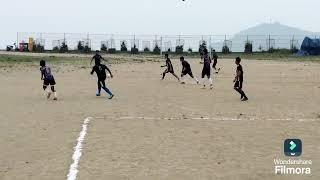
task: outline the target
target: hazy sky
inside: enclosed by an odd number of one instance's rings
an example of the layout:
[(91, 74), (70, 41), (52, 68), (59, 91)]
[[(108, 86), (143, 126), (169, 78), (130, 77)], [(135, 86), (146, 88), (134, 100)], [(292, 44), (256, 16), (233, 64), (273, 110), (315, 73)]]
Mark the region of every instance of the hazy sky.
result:
[(311, 31), (320, 32), (319, 14), (320, 0), (218, 0), (187, 0), (184, 2), (181, 0), (49, 0), (18, 0), (12, 1), (4, 0), (0, 0), (0, 15), (1, 19), (0, 40), (0, 46), (16, 41), (16, 31), (27, 32), (81, 32), (125, 34), (233, 34), (247, 28), (262, 23), (273, 21)]

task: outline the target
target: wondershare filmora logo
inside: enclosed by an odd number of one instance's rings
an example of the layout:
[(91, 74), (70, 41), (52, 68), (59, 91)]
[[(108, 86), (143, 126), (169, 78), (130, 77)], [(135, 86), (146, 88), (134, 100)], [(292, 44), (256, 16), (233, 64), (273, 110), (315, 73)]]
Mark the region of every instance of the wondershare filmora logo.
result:
[(299, 139), (286, 139), (284, 142), (284, 148), (283, 146), (284, 151), (284, 155), (290, 159), (279, 159), (281, 158), (274, 159), (275, 168), (274, 170), (275, 174), (282, 175), (311, 175), (311, 172), (312, 160), (310, 160), (296, 159), (302, 155), (302, 141)]
[(299, 139), (286, 139), (284, 142), (284, 154), (287, 156), (292, 156), (296, 157), (301, 156), (302, 152), (302, 141)]

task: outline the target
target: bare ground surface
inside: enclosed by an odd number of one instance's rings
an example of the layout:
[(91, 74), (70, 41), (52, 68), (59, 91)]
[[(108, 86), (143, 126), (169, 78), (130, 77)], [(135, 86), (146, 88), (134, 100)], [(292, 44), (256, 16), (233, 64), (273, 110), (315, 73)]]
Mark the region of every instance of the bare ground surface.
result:
[[(239, 100), (240, 96), (233, 91), (233, 78), (235, 66), (232, 60), (219, 60), (219, 66), (223, 67), (219, 75), (214, 75), (214, 90), (202, 89), (189, 78), (186, 85), (180, 84), (169, 74), (164, 81), (160, 81), (161, 63), (132, 63), (116, 64), (112, 66), (115, 77), (107, 84), (116, 96), (113, 100), (108, 100), (104, 97), (95, 98), (96, 86), (96, 78), (89, 75), (90, 67), (87, 63), (85, 67), (49, 63), (55, 72), (59, 98), (57, 102), (46, 100), (43, 94), (37, 62), (11, 65), (1, 64), (0, 73), (1, 94), (0, 133), (0, 180), (24, 179), (39, 180), (65, 179), (72, 161), (71, 157), (84, 119), (89, 116), (93, 118), (89, 125), (79, 168), (78, 180), (99, 179), (220, 179), (226, 180), (233, 179), (245, 180), (252, 179), (320, 179), (320, 161), (320, 127), (320, 64), (308, 62), (250, 61), (243, 61), (245, 76), (244, 88), (250, 100), (244, 103)], [(312, 159), (312, 176), (275, 176), (273, 158), (287, 159), (283, 154), (283, 141), (288, 138), (300, 138), (303, 142), (303, 154), (300, 159)], [(199, 77), (201, 70), (198, 60), (190, 60), (194, 74)], [(174, 59), (175, 70), (179, 75), (180, 67), (178, 60)]]

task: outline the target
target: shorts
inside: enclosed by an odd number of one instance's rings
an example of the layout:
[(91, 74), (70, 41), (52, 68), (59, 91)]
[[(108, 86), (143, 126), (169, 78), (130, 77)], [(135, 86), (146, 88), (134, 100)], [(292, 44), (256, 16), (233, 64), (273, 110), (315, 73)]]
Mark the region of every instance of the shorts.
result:
[(211, 67), (216, 68), (217, 63), (217, 59), (214, 59), (213, 66)]
[(236, 81), (234, 85), (234, 88), (238, 89), (242, 89), (243, 83), (243, 81)]
[(182, 71), (182, 75), (184, 76), (188, 74), (189, 74), (189, 76), (193, 78), (194, 77), (192, 71), (190, 70), (184, 70), (186, 71)]
[(44, 79), (43, 85), (48, 86), (50, 86), (48, 85), (52, 86), (56, 85), (55, 79), (52, 77), (53, 78), (48, 78)]
[(100, 82), (104, 82), (106, 79), (106, 77), (99, 77), (98, 80)]
[(166, 69), (164, 73), (169, 73), (173, 74), (174, 72), (173, 68), (172, 70)]
[(211, 68), (209, 67), (204, 67), (202, 71), (202, 77), (203, 79), (206, 75), (209, 79), (211, 75)]

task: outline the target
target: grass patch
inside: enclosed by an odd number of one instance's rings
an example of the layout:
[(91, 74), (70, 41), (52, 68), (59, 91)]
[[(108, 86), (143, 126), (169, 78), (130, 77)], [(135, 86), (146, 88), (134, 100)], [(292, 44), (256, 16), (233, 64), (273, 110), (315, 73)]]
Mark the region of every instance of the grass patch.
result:
[[(47, 60), (48, 64), (67, 65), (80, 66), (82, 67), (90, 65), (91, 56), (70, 55), (66, 56), (57, 56), (45, 54), (42, 57), (41, 54), (37, 54), (37, 56), (23, 55), (0, 55), (0, 61), (1, 67), (8, 65), (23, 64), (35, 66), (38, 66), (40, 60), (42, 59)], [(245, 53), (238, 53), (224, 54), (218, 53), (219, 59), (234, 59), (239, 55), (242, 59), (251, 60), (268, 60), (291, 61), (303, 61), (320, 62), (320, 56), (298, 56), (294, 54), (289, 53), (279, 52), (270, 53), (264, 52), (266, 53), (253, 53), (249, 54)], [(115, 55), (103, 55), (108, 61), (109, 64), (116, 64), (128, 62), (140, 63), (145, 62), (158, 62), (164, 58), (159, 55), (147, 54), (132, 55), (130, 54), (119, 54)], [(185, 53), (184, 56), (188, 59), (200, 59), (199, 54), (197, 53)], [(170, 54), (170, 58), (178, 59), (181, 55), (174, 54)]]

